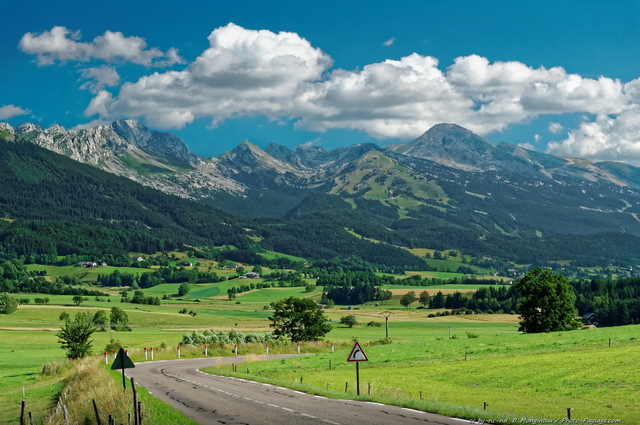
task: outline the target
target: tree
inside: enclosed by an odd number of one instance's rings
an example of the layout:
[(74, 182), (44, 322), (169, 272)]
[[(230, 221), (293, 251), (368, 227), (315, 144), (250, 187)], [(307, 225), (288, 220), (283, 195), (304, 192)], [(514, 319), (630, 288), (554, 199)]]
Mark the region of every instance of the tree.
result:
[(78, 306), (85, 300), (83, 296), (79, 295), (74, 295), (72, 299), (73, 302)]
[(443, 308), (445, 304), (445, 298), (444, 294), (440, 291), (438, 291), (435, 296), (431, 299), (429, 304), (430, 308), (435, 309)]
[(430, 296), (428, 292), (426, 291), (424, 291), (420, 293), (419, 298), (419, 302), (425, 309), (429, 304), (430, 300)]
[(128, 325), (128, 316), (125, 311), (118, 307), (112, 307), (110, 315), (110, 326), (112, 330), (119, 331), (131, 331), (131, 329)]
[(98, 327), (99, 327), (99, 331), (105, 331), (109, 319), (106, 314), (104, 310), (98, 310), (94, 315), (92, 320), (94, 325)]
[(534, 333), (573, 330), (581, 326), (576, 319), (578, 313), (575, 304), (576, 297), (567, 278), (559, 274), (553, 274), (551, 269), (544, 270), (538, 267), (529, 272), (521, 279), (514, 284), (521, 296), (519, 307), (521, 318), (519, 330), (528, 333)]
[(5, 314), (12, 314), (17, 310), (18, 304), (17, 300), (13, 296), (9, 294), (3, 294), (0, 298), (0, 313)]
[(269, 317), (272, 323), (270, 324), (274, 329), (274, 336), (288, 338), (292, 341), (310, 341), (317, 340), (325, 335), (332, 329), (331, 325), (327, 323), (328, 319), (322, 310), (318, 308), (316, 302), (311, 299), (303, 298), (290, 297), (286, 299), (280, 300), (273, 304), (274, 312), (273, 316)]
[(80, 313), (75, 316), (74, 321), (66, 320), (61, 330), (55, 334), (58, 336), (61, 348), (67, 351), (67, 358), (74, 359), (82, 358), (90, 354), (92, 345), (91, 336), (96, 330), (91, 322), (91, 315)]
[(178, 292), (178, 296), (184, 296), (188, 294), (190, 290), (190, 284), (187, 282), (183, 282), (179, 287)]
[(400, 300), (400, 304), (407, 308), (417, 299), (414, 291), (409, 291), (405, 295), (404, 294)]
[(351, 328), (358, 323), (355, 315), (348, 315), (340, 319), (340, 323), (345, 325), (349, 328)]

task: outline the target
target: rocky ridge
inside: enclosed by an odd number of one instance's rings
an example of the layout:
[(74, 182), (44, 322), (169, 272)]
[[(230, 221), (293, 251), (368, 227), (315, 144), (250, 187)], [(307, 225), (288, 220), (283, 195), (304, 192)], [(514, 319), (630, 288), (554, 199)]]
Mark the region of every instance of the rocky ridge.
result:
[[(483, 138), (455, 124), (438, 124), (413, 141), (382, 147), (372, 144), (361, 144), (328, 151), (319, 146), (303, 145), (293, 148), (272, 144), (263, 149), (246, 141), (216, 158), (203, 158), (193, 154), (182, 140), (171, 134), (152, 131), (137, 121), (117, 121), (109, 125), (80, 130), (68, 130), (56, 125), (44, 130), (34, 124), (21, 124), (15, 128), (0, 122), (0, 139), (32, 143), (171, 194), (209, 203), (234, 214), (250, 216), (285, 217), (301, 214), (299, 206), (305, 204), (304, 211), (347, 207), (395, 219), (434, 220), (456, 226), (469, 226), (484, 231), (512, 235), (528, 235), (567, 231), (571, 233), (602, 231), (627, 231), (640, 235), (640, 169), (621, 163), (596, 163), (574, 158), (561, 158), (505, 143), (495, 146)], [(315, 202), (304, 202), (312, 194)]]

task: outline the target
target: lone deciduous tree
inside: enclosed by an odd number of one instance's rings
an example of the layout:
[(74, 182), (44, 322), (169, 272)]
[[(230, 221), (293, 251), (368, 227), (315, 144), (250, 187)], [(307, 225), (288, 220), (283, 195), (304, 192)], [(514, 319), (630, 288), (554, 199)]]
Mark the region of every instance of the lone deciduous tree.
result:
[(400, 304), (407, 308), (417, 299), (414, 291), (409, 291), (405, 295), (404, 294), (400, 300)]
[(535, 333), (573, 330), (579, 328), (580, 324), (576, 318), (578, 313), (575, 307), (575, 294), (567, 278), (559, 274), (553, 274), (551, 269), (543, 269), (539, 267), (530, 271), (521, 279), (514, 284), (521, 296), (519, 307), (521, 318), (519, 330), (528, 333)]
[(5, 314), (12, 314), (17, 310), (18, 304), (17, 300), (13, 296), (9, 294), (4, 294), (0, 296), (0, 313)]
[(273, 304), (274, 313), (269, 319), (273, 328), (275, 336), (288, 338), (292, 341), (311, 341), (320, 339), (330, 331), (332, 327), (327, 323), (328, 319), (322, 310), (318, 308), (316, 302), (307, 298), (288, 297)]
[(91, 353), (92, 341), (89, 339), (96, 330), (92, 323), (92, 316), (85, 313), (78, 313), (73, 321), (67, 319), (61, 330), (56, 334), (63, 349), (67, 351), (67, 357), (70, 359), (76, 359), (85, 357)]
[(179, 287), (178, 292), (178, 296), (184, 296), (188, 294), (190, 290), (190, 284), (187, 282), (183, 282)]
[(110, 314), (110, 326), (112, 330), (119, 331), (131, 331), (131, 329), (128, 325), (128, 316), (125, 311), (118, 307), (112, 307)]

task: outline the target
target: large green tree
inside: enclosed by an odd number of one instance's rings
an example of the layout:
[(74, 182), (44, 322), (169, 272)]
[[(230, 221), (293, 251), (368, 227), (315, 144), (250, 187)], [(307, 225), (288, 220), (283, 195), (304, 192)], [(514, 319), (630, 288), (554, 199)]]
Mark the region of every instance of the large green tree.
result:
[(426, 291), (422, 291), (419, 296), (419, 303), (425, 308), (427, 308), (430, 302), (430, 298), (431, 298), (428, 292)]
[(400, 302), (400, 304), (407, 308), (417, 299), (414, 291), (409, 291), (401, 297)]
[(530, 271), (521, 279), (514, 284), (521, 295), (519, 307), (521, 318), (519, 330), (528, 333), (563, 331), (577, 329), (580, 325), (576, 318), (578, 314), (575, 304), (576, 296), (567, 278), (559, 274), (553, 274), (551, 269), (543, 269), (538, 267)]
[(110, 314), (110, 326), (112, 330), (119, 331), (129, 331), (133, 330), (128, 326), (128, 315), (124, 310), (119, 307), (112, 307)]
[(178, 292), (178, 296), (184, 296), (188, 294), (190, 290), (190, 284), (187, 282), (183, 282), (179, 287)]
[(91, 353), (92, 341), (89, 339), (96, 329), (92, 323), (92, 316), (87, 313), (78, 313), (75, 317), (74, 321), (66, 320), (60, 331), (57, 334), (62, 349), (66, 350), (68, 359), (76, 359), (85, 357)]
[(302, 298), (290, 297), (273, 303), (274, 313), (269, 319), (274, 330), (274, 335), (280, 337), (288, 338), (292, 341), (311, 341), (320, 339), (330, 331), (332, 327), (327, 323), (328, 319), (322, 310), (318, 308), (316, 302), (307, 298)]
[(2, 294), (0, 297), (0, 313), (6, 314), (10, 314), (14, 313), (17, 309), (18, 303), (16, 299), (12, 295), (8, 294)]

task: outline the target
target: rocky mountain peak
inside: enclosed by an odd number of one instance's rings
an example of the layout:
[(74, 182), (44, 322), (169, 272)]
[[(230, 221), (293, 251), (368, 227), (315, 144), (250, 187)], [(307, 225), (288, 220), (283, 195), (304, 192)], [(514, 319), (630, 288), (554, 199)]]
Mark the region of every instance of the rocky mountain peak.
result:
[(63, 127), (57, 124), (54, 124), (44, 131), (52, 134), (66, 134), (67, 132), (67, 130)]
[(138, 121), (132, 120), (119, 120), (113, 122), (110, 127), (119, 136), (129, 144), (150, 154), (173, 160), (176, 160), (192, 166), (198, 159), (192, 154), (184, 141), (173, 134), (154, 131), (149, 130), (148, 128)]
[(40, 126), (36, 124), (30, 123), (24, 123), (19, 125), (14, 129), (16, 135), (21, 136), (28, 134), (26, 133), (35, 132), (40, 132), (42, 131)]
[(413, 157), (432, 160), (444, 165), (469, 171), (486, 171), (496, 168), (493, 159), (495, 147), (487, 140), (460, 126), (453, 124), (443, 123), (434, 126), (412, 142), (389, 146), (390, 150)]

